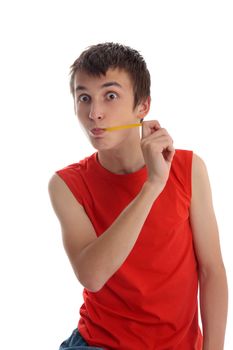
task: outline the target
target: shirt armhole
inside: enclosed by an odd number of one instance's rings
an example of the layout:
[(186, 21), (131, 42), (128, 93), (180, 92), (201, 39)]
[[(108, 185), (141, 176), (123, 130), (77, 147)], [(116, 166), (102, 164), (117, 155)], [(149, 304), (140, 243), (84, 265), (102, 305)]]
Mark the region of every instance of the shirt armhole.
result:
[(187, 160), (186, 158), (187, 164), (187, 177), (186, 181), (187, 185), (187, 191), (189, 198), (191, 204), (192, 192), (192, 169), (193, 155), (193, 151), (187, 151)]

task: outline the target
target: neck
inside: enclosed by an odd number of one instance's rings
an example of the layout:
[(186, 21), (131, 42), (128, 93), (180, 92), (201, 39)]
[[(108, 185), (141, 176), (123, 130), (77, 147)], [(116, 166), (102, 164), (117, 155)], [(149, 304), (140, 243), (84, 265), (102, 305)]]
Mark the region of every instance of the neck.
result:
[(119, 147), (118, 149), (102, 150), (98, 150), (98, 160), (101, 165), (108, 170), (114, 173), (119, 174), (123, 174), (132, 173), (137, 171), (142, 168), (145, 164), (144, 158), (141, 150), (140, 143), (140, 137), (138, 140), (129, 146), (129, 145)]

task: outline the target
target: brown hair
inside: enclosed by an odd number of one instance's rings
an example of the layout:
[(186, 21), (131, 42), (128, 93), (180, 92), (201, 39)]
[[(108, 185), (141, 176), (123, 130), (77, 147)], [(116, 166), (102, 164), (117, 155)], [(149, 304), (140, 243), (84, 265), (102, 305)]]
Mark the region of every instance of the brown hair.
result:
[(150, 74), (147, 68), (146, 62), (139, 52), (127, 46), (125, 46), (117, 43), (107, 42), (88, 47), (73, 63), (70, 68), (70, 90), (74, 97), (74, 79), (77, 71), (83, 71), (91, 75), (96, 76), (105, 75), (109, 68), (117, 68), (124, 69), (129, 75), (132, 81), (134, 94), (134, 108), (141, 102), (150, 96)]

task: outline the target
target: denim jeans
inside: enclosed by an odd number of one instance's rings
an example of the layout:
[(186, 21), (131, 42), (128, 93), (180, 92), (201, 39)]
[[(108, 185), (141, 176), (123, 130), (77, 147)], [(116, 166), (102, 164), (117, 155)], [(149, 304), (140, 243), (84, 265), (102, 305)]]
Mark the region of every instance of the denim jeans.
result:
[(90, 346), (88, 345), (79, 332), (78, 329), (75, 329), (72, 333), (70, 337), (61, 343), (59, 350), (84, 350), (88, 348), (88, 349), (93, 350), (103, 350), (102, 348)]

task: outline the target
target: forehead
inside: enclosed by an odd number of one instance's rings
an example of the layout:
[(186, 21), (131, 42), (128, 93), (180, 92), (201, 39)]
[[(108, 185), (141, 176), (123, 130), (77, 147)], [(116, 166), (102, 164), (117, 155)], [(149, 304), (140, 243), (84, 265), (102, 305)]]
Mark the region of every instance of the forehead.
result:
[(86, 72), (80, 71), (76, 72), (74, 80), (74, 88), (75, 92), (80, 87), (87, 89), (85, 90), (98, 89), (108, 86), (113, 85), (117, 86), (125, 90), (132, 90), (132, 84), (131, 79), (129, 75), (129, 73), (122, 69), (116, 68), (114, 69), (108, 69), (105, 75), (95, 76), (91, 75)]

